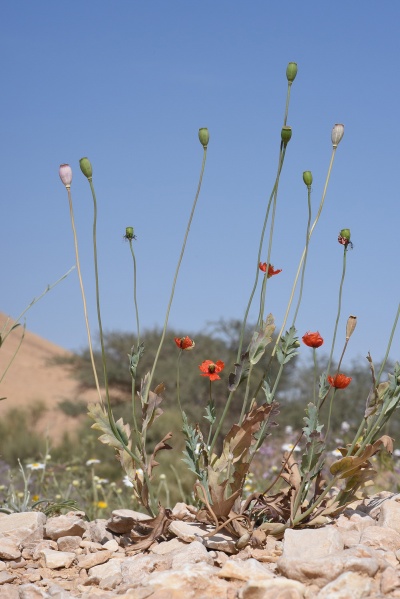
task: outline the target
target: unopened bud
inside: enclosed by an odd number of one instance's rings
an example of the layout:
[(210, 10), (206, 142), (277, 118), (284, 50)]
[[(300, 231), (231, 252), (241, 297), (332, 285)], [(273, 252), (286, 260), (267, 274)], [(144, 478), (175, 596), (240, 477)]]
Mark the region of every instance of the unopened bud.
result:
[(335, 124), (335, 125), (332, 130), (331, 137), (332, 143), (334, 148), (336, 148), (340, 142), (344, 134), (344, 125), (342, 124)]
[(288, 126), (284, 126), (281, 131), (281, 138), (284, 145), (286, 147), (292, 136), (292, 128)]
[(310, 171), (306, 171), (304, 172), (303, 173), (303, 180), (307, 187), (309, 187), (312, 185), (313, 179), (312, 173)]
[(346, 340), (347, 342), (350, 338), (355, 329), (357, 322), (357, 317), (352, 315), (350, 315), (347, 321), (346, 328)]
[(203, 146), (205, 148), (207, 147), (209, 140), (209, 133), (207, 128), (200, 128), (198, 134), (200, 142)]
[(297, 74), (298, 66), (297, 68), (297, 63), (293, 62), (289, 62), (286, 70), (286, 74), (288, 82), (291, 84), (294, 80)]
[(61, 164), (59, 168), (59, 175), (62, 182), (68, 190), (70, 188), (72, 180), (72, 171), (71, 167), (67, 164)]
[(340, 235), (341, 237), (349, 242), (351, 236), (350, 229), (343, 229), (340, 231)]
[(132, 227), (126, 227), (126, 232), (124, 238), (127, 240), (131, 240), (136, 239), (136, 236), (134, 234), (134, 228)]
[(92, 170), (92, 166), (88, 158), (86, 157), (80, 159), (80, 167), (83, 174), (90, 180), (92, 179), (92, 175), (93, 171)]

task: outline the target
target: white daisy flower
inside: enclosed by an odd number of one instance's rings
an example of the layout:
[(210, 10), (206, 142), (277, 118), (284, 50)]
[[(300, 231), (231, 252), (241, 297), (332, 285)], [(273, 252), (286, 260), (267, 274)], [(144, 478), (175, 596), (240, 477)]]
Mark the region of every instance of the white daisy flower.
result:
[(34, 462), (35, 463), (28, 464), (26, 467), (31, 470), (42, 470), (45, 468), (45, 464), (44, 463)]

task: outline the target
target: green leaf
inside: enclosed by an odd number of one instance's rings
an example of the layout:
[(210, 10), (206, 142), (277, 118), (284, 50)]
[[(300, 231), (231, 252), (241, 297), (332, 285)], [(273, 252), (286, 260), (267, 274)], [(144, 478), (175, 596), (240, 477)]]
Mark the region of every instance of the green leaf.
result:
[(249, 360), (252, 365), (256, 364), (261, 358), (264, 354), (267, 346), (272, 340), (272, 336), (275, 329), (274, 319), (272, 314), (269, 314), (265, 322), (262, 326), (259, 331), (255, 331), (254, 333), (248, 349)]
[[(90, 427), (104, 433), (98, 438), (102, 443), (114, 447), (115, 449), (124, 450), (124, 444), (115, 435), (112, 429), (107, 412), (103, 408), (100, 404), (90, 404), (88, 410), (88, 415), (96, 422)], [(120, 433), (123, 440), (130, 438), (130, 428), (128, 424), (124, 425), (122, 418), (115, 423), (117, 429)]]
[(278, 362), (282, 365), (288, 362), (298, 354), (297, 348), (299, 347), (299, 343), (295, 327), (291, 326), (289, 330), (285, 332), (282, 336), (278, 345), (276, 353)]

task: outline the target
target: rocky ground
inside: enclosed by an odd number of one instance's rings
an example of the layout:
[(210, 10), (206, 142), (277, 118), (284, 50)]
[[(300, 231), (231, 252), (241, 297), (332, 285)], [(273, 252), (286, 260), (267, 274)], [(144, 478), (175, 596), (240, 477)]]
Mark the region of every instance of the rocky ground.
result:
[(210, 529), (193, 522), (193, 511), (179, 503), (173, 510), (175, 518), (163, 540), (155, 542), (145, 551), (136, 552), (128, 537), (138, 513), (128, 510), (114, 511), (109, 520), (86, 521), (83, 513), (71, 512), (66, 515), (48, 518), (43, 513), (31, 512), (8, 515), (0, 514), (0, 599), (69, 599), (78, 598), (161, 599), (223, 599), (327, 599), (400, 598), (400, 497), (386, 492), (351, 507), (333, 523), (317, 529), (287, 530), (282, 542), (268, 536), (260, 546), (237, 549), (234, 538), (220, 533), (210, 537)]

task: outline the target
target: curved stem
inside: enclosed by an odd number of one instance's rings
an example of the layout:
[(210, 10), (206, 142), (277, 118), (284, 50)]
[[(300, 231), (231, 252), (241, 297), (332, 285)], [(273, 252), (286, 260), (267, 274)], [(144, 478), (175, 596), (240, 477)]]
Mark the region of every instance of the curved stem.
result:
[[(303, 262), (305, 258), (307, 248), (305, 247), (302, 254), (294, 282), (286, 311), (281, 328), (276, 341), (272, 354), (272, 356), (276, 354), (276, 349), (286, 325), (287, 320), (290, 310), (301, 269)], [(316, 217), (310, 229), (308, 237), (308, 241), (309, 241), (316, 226), (320, 217), (324, 203), (332, 168), (336, 151), (336, 147), (333, 147), (332, 152), (330, 163), (320, 204)]]
[(342, 274), (339, 291), (338, 310), (335, 325), (332, 343), (327, 369), (326, 371), (327, 375), (329, 374), (333, 355), (335, 345), (338, 326), (340, 317), (341, 309), (342, 296), (343, 286), (346, 270), (346, 263), (347, 247), (344, 247), (343, 264)]
[(137, 274), (136, 259), (135, 254), (133, 248), (132, 239), (129, 238), (128, 241), (129, 241), (130, 249), (133, 261), (134, 273), (134, 301), (136, 318), (137, 332), (137, 346), (141, 345), (140, 344), (140, 334), (139, 315), (137, 297)]
[(174, 295), (177, 280), (187, 241), (198, 198), (200, 193), (205, 166), (207, 153), (207, 149), (205, 146), (204, 148), (202, 164), (198, 186), (188, 223), (180, 255), (176, 269), (169, 301), (160, 342), (156, 354), (150, 375), (145, 401), (148, 395), (161, 350), (164, 340), (168, 324), (169, 316), (170, 311)]
[(93, 238), (94, 260), (95, 273), (96, 295), (96, 302), (99, 331), (103, 369), (104, 383), (107, 403), (110, 415), (111, 409), (109, 395), (108, 380), (106, 360), (104, 339), (101, 316), (100, 303), (99, 281), (98, 272), (97, 245), (97, 205), (96, 196), (92, 180), (92, 178), (88, 178), (92, 194), (94, 210), (93, 221)]
[(71, 222), (74, 240), (77, 271), (81, 291), (83, 306), (85, 322), (88, 340), (89, 350), (96, 387), (99, 397), (100, 403), (103, 403), (97, 372), (95, 364), (91, 335), (88, 317), (86, 300), (82, 276), (81, 272), (78, 245), (77, 235), (75, 225), (71, 192), (69, 188), (67, 189), (68, 195), (69, 205)]
[(300, 306), (301, 303), (304, 284), (305, 272), (308, 253), (309, 242), (310, 238), (311, 211), (311, 186), (308, 186), (308, 220), (307, 225), (306, 240), (304, 260), (302, 270), (300, 286), (298, 301), (292, 323), (292, 326), (295, 326), (295, 324)]
[(388, 358), (390, 350), (394, 335), (397, 325), (400, 313), (400, 302), (399, 304), (394, 322), (392, 329), (384, 359), (380, 368), (377, 378), (377, 385), (379, 384), (383, 371), (384, 368)]

